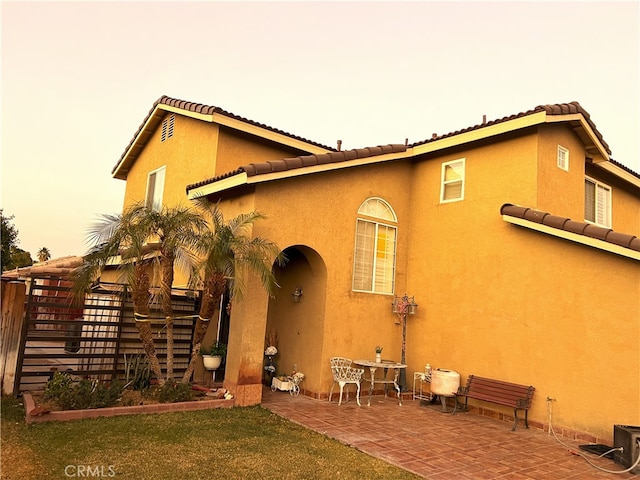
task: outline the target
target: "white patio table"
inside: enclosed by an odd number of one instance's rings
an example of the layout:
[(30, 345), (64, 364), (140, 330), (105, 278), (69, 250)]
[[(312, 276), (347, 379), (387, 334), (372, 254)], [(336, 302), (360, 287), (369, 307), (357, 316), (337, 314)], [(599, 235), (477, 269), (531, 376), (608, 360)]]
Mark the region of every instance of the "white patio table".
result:
[[(406, 369), (407, 365), (388, 360), (384, 360), (381, 362), (377, 362), (374, 360), (358, 359), (360, 360), (353, 360), (353, 363), (364, 367), (368, 367), (370, 372), (370, 379), (367, 379), (370, 383), (368, 406), (370, 406), (372, 394), (376, 383), (385, 385), (393, 383), (393, 384), (398, 396), (400, 407), (402, 404), (402, 396), (400, 387), (398, 381), (401, 369)], [(375, 374), (378, 368), (384, 368), (385, 372), (389, 369), (394, 369), (394, 376), (393, 380), (385, 378), (386, 376), (376, 379)]]

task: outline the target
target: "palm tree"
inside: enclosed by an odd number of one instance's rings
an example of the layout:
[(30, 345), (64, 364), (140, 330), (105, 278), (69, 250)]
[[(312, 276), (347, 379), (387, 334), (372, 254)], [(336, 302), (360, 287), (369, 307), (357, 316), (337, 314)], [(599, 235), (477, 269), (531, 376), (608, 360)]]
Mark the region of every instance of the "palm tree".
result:
[(51, 257), (50, 251), (45, 247), (43, 247), (38, 251), (37, 255), (39, 263), (40, 262), (44, 262), (50, 259)]
[(230, 294), (230, 304), (233, 299), (240, 299), (244, 291), (243, 271), (248, 270), (258, 275), (265, 289), (270, 293), (277, 285), (272, 270), (274, 260), (280, 264), (284, 264), (285, 258), (276, 244), (263, 238), (250, 236), (254, 222), (267, 217), (257, 212), (241, 214), (225, 223), (224, 216), (217, 204), (213, 206), (204, 199), (197, 199), (199, 206), (207, 211), (211, 218), (211, 228), (201, 239), (197, 247), (202, 258), (197, 273), (192, 279), (202, 290), (201, 309), (195, 325), (191, 359), (182, 379), (183, 384), (189, 382), (200, 348), (208, 327), (223, 294), (228, 290)]
[(171, 290), (175, 265), (190, 271), (194, 263), (192, 253), (198, 240), (206, 231), (206, 221), (199, 213), (185, 207), (163, 208), (159, 213), (141, 203), (129, 207), (120, 215), (106, 215), (89, 231), (88, 240), (95, 245), (84, 259), (83, 265), (76, 271), (74, 284), (77, 293), (84, 292), (94, 281), (110, 259), (120, 254), (121, 259), (119, 267), (123, 270), (130, 285), (136, 326), (152, 370), (162, 385), (165, 381), (154, 346), (149, 311), (152, 285), (160, 284), (159, 295), (166, 322), (167, 334), (167, 378), (172, 381), (173, 373), (173, 312), (171, 304)]
[(176, 261), (180, 270), (189, 271), (194, 259), (193, 252), (201, 238), (208, 231), (205, 219), (199, 214), (190, 209), (178, 207), (170, 209), (163, 209), (159, 212), (152, 211), (148, 212), (151, 232), (159, 238), (160, 257), (159, 261), (160, 273), (160, 296), (163, 312), (166, 322), (167, 348), (167, 369), (166, 374), (167, 380), (173, 380), (173, 310), (171, 298), (171, 293), (176, 265)]

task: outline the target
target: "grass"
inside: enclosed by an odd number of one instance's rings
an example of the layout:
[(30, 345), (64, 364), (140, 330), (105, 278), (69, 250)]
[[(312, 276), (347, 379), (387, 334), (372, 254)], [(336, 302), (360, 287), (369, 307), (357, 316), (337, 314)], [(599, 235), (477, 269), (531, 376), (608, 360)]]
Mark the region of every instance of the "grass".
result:
[(189, 412), (127, 416), (27, 425), (24, 420), (24, 409), (20, 399), (3, 396), (1, 416), (1, 479), (65, 478), (71, 476), (99, 476), (111, 478), (152, 479), (244, 479), (248, 478), (275, 479), (311, 478), (316, 479), (415, 479), (419, 477), (282, 418), (259, 406)]

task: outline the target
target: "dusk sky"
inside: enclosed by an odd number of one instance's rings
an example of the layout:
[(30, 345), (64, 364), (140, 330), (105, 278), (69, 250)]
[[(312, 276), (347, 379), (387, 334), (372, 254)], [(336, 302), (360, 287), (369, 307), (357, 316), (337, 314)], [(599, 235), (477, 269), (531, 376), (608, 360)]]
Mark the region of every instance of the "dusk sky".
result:
[(155, 101), (162, 95), (215, 106), (244, 117), (333, 147), (340, 138), (344, 149), (420, 140), (480, 124), (484, 114), (489, 121), (547, 104), (577, 101), (587, 110), (612, 151), (613, 159), (640, 172), (640, 63), (639, 2), (224, 2), (205, 1), (197, 2), (51, 2), (3, 1), (1, 5), (2, 51), (2, 184), (1, 206), (19, 231), (19, 246), (36, 260), (39, 248), (48, 247), (53, 258), (86, 253), (85, 232), (100, 214), (121, 212), (125, 182), (111, 178), (111, 171)]

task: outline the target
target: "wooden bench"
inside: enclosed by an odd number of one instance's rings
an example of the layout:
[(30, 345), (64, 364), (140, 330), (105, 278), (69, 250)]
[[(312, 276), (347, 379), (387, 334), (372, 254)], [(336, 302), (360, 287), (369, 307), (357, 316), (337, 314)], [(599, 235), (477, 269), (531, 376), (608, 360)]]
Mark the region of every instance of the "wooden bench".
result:
[[(459, 408), (464, 411), (468, 411), (467, 402), (469, 398), (497, 404), (510, 407), (514, 409), (514, 423), (511, 431), (515, 431), (518, 420), (517, 410), (524, 410), (525, 414), (524, 420), (526, 428), (529, 428), (528, 423), (528, 410), (531, 406), (532, 399), (535, 389), (533, 386), (529, 386), (512, 383), (471, 375), (468, 378), (466, 386), (460, 387), (456, 393), (454, 412)], [(464, 397), (464, 404), (460, 403), (460, 399)]]

